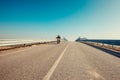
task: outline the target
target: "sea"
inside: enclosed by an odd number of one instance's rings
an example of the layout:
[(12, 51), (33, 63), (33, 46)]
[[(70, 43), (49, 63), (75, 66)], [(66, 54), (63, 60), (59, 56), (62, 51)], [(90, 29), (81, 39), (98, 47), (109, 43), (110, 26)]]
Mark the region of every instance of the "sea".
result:
[(120, 46), (120, 40), (104, 40), (100, 39), (102, 40), (96, 39), (92, 39), (88, 40), (81, 40), (84, 41), (88, 41), (101, 43), (107, 44)]
[(15, 39), (0, 39), (0, 46), (5, 46), (12, 45), (25, 44), (33, 43), (40, 42), (48, 42), (53, 40), (25, 40), (19, 39), (21, 40), (17, 39), (19, 40)]
[(31, 43), (36, 42), (38, 41), (28, 40), (19, 40), (7, 39), (0, 39), (0, 46), (15, 45), (20, 44)]

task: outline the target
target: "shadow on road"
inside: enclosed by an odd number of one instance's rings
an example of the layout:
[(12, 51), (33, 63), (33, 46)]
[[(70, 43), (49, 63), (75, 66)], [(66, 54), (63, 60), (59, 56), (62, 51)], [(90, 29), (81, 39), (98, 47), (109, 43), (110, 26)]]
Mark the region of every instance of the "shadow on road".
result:
[(86, 44), (88, 45), (100, 50), (101, 50), (107, 53), (117, 57), (120, 58), (120, 52), (116, 52), (108, 49), (97, 46)]

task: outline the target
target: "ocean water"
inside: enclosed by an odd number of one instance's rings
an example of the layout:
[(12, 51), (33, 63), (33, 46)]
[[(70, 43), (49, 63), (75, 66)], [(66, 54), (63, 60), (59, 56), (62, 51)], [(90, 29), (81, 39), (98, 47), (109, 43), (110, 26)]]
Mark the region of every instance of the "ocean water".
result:
[(0, 46), (15, 45), (20, 44), (27, 44), (37, 42), (39, 41), (27, 40), (0, 40)]
[(116, 45), (120, 46), (120, 40), (81, 40), (84, 41), (88, 41), (95, 42), (108, 44), (112, 45)]
[(13, 45), (24, 44), (28, 44), (40, 42), (49, 42), (54, 40), (21, 40), (9, 39), (0, 39), (0, 46), (4, 46)]

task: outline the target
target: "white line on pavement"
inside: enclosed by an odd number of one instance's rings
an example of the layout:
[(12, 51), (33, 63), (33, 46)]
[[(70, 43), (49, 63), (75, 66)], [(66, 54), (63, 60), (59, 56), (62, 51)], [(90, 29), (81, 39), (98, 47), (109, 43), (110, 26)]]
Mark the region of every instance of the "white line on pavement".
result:
[(53, 66), (51, 68), (47, 74), (43, 79), (44, 80), (49, 80), (51, 76), (55, 70), (60, 61), (68, 47), (68, 44), (66, 48), (65, 46), (65, 48), (59, 57), (55, 62)]

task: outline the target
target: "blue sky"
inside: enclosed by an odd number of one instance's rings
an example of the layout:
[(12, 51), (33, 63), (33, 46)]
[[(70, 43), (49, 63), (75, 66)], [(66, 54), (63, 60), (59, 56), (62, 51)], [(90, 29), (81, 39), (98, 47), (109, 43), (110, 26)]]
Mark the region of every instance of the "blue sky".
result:
[(56, 36), (58, 34), (69, 39), (70, 40), (75, 40), (78, 36), (97, 39), (120, 39), (120, 0), (0, 0), (0, 39), (33, 39), (50, 40), (54, 40)]

